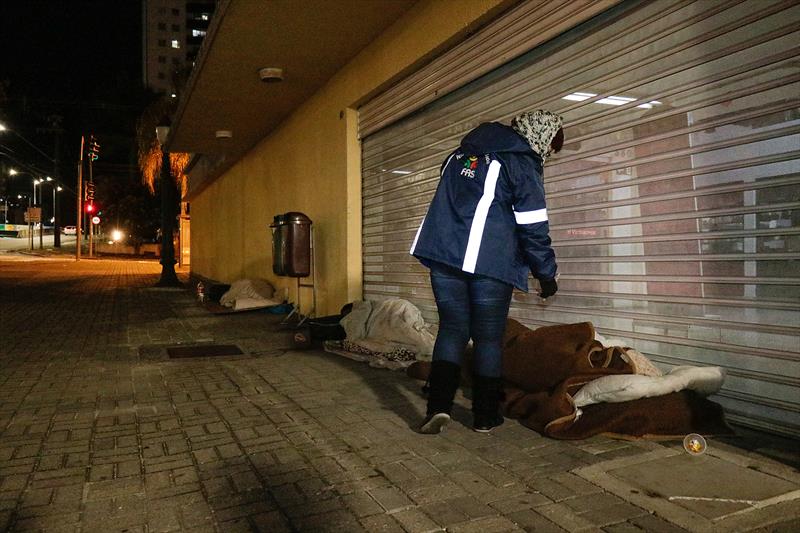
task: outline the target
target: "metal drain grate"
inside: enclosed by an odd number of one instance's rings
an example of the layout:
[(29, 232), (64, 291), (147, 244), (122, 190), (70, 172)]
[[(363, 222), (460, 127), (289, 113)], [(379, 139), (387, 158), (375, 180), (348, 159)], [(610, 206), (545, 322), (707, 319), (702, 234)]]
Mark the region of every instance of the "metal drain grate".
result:
[(182, 346), (174, 347), (168, 347), (167, 352), (170, 358), (187, 358), (208, 357), (238, 355), (244, 355), (239, 347), (235, 345), (212, 345), (207, 345)]

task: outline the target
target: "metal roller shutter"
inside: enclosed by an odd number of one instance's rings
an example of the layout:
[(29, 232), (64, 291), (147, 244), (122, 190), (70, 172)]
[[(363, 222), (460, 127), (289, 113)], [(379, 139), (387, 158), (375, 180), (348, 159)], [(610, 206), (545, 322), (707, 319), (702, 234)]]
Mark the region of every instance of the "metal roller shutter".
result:
[(565, 115), (566, 149), (546, 164), (545, 179), (552, 235), (561, 274), (559, 296), (544, 306), (534, 295), (515, 293), (511, 316), (531, 326), (591, 320), (603, 336), (622, 338), (665, 368), (680, 364), (725, 366), (729, 376), (717, 398), (736, 422), (794, 436), (800, 435), (800, 138), (800, 6), (794, 1), (660, 1), (622, 4), (363, 140), (363, 220), (364, 288), (366, 298), (403, 297), (420, 307), (428, 320), (436, 321), (436, 310), (426, 271), (407, 251), (438, 182), (439, 164), (465, 133), (485, 120), (509, 121), (519, 111), (543, 107)]
[(463, 86), (527, 51), (618, 3), (621, 0), (572, 0), (566, 2), (540, 1), (523, 2), (480, 29), (473, 37), (440, 55), (396, 85), (385, 91), (368, 102), (359, 109), (359, 133), (362, 138), (380, 129), (443, 95)]

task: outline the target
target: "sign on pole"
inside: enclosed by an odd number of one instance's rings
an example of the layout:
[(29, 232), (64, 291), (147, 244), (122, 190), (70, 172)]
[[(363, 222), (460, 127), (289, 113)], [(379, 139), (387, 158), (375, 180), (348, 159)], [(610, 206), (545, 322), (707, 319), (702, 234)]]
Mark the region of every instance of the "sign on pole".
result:
[(41, 207), (28, 207), (25, 213), (25, 221), (29, 223), (35, 223), (41, 221)]

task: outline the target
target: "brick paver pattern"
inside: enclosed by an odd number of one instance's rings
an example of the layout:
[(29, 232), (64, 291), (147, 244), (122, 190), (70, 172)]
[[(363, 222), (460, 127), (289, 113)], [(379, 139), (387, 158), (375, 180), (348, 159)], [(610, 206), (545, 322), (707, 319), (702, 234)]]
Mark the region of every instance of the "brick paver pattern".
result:
[[(116, 261), (71, 261), (6, 262), (0, 263), (0, 531), (265, 531), (421, 532), (582, 531), (683, 531), (646, 510), (632, 505), (569, 472), (574, 468), (614, 458), (646, 453), (660, 444), (594, 438), (574, 443), (549, 440), (511, 421), (486, 436), (470, 431), (469, 401), (459, 394), (453, 424), (440, 436), (421, 436), (412, 431), (425, 411), (419, 384), (401, 373), (378, 369), (317, 350), (292, 351), (288, 332), (278, 327), (279, 317), (260, 312), (213, 316), (194, 301), (192, 292), (153, 289), (160, 267), (156, 262)], [(169, 360), (165, 353), (167, 345), (212, 342), (238, 344), (243, 356)]]

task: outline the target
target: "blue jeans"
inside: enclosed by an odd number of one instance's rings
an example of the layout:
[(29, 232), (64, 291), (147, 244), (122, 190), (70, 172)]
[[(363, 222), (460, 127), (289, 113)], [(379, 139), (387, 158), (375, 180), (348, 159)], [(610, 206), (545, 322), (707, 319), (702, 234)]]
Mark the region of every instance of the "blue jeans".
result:
[(513, 288), (511, 285), (492, 278), (468, 273), (439, 263), (431, 262), (430, 267), (431, 282), (437, 305), (440, 323), (438, 335), (434, 346), (433, 361), (442, 360), (451, 362), (461, 366), (464, 352), (471, 337), (473, 341), (474, 351), (473, 372), (479, 375), (489, 377), (500, 377), (502, 372), (502, 345)]

